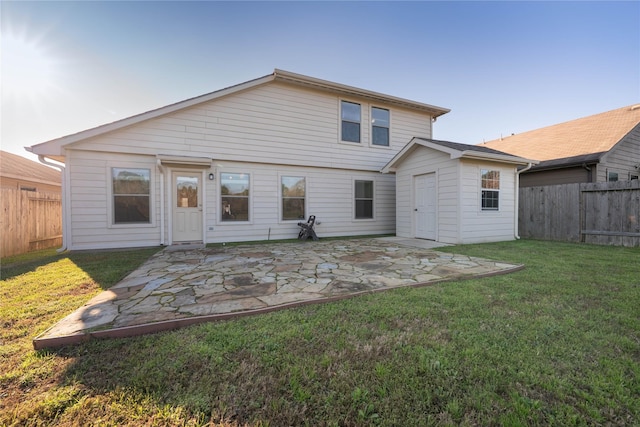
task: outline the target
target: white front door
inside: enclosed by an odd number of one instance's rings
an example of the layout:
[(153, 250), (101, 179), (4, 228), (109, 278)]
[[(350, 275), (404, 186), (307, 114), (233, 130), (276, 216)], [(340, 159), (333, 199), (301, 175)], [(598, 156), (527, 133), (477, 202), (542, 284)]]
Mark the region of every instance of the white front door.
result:
[(173, 242), (192, 242), (196, 241), (201, 242), (203, 238), (202, 226), (203, 220), (201, 180), (202, 174), (194, 172), (173, 172), (173, 192), (174, 196), (172, 222)]
[(415, 237), (425, 239), (436, 240), (436, 184), (435, 173), (422, 175), (414, 177), (415, 204), (414, 213), (415, 233)]

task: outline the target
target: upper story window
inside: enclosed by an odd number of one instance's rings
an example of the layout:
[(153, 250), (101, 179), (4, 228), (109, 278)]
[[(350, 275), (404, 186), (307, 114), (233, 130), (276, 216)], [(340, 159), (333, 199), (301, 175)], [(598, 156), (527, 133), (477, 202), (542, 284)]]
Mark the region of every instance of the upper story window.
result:
[(389, 146), (389, 137), (390, 115), (389, 110), (375, 107), (371, 107), (372, 135), (372, 144), (380, 146)]
[(305, 218), (305, 195), (306, 191), (305, 186), (305, 177), (300, 177), (282, 176), (281, 181), (282, 211), (282, 220), (299, 220)]
[(149, 169), (119, 168), (112, 168), (113, 220), (113, 224), (150, 223), (150, 181), (151, 173)]
[(614, 172), (608, 172), (608, 181), (611, 182), (617, 182), (618, 180), (618, 173)]
[(500, 175), (499, 171), (482, 169), (481, 172), (481, 210), (499, 210)]
[(222, 221), (249, 221), (249, 207), (250, 187), (249, 174), (243, 173), (222, 173), (220, 181), (221, 191)]
[(359, 104), (346, 101), (341, 101), (341, 140), (344, 141), (355, 142), (359, 143), (361, 136), (360, 126), (361, 120), (361, 105)]

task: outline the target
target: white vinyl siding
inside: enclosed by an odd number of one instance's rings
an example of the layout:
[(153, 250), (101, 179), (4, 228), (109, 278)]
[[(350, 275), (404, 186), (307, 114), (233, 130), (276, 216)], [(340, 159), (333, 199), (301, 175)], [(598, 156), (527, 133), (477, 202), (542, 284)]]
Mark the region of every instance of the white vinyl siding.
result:
[[(515, 206), (515, 166), (496, 163), (461, 160), (462, 198), (460, 230), (460, 239), (458, 243), (465, 244), (498, 241), (513, 240), (514, 236)], [(501, 177), (500, 186), (500, 210), (481, 210), (481, 195), (479, 190), (481, 186), (481, 170), (490, 170), (499, 171)]]
[[(213, 168), (192, 167), (206, 177), (213, 172), (214, 180), (204, 179), (202, 184), (203, 220), (205, 243), (294, 238), (298, 233), (297, 220), (282, 220), (281, 176), (305, 177), (305, 215), (317, 215), (316, 232), (322, 237), (396, 233), (395, 175), (380, 174), (380, 169), (414, 136), (431, 138), (431, 118), (428, 114), (378, 102), (373, 106), (389, 110), (392, 121), (388, 148), (371, 145), (370, 115), (372, 104), (368, 99), (349, 99), (362, 105), (361, 144), (343, 143), (340, 139), (340, 95), (275, 82), (254, 87), (68, 145), (66, 149), (67, 172), (70, 177), (70, 250), (150, 246), (172, 243), (172, 171), (192, 168), (173, 164), (157, 165), (157, 155), (209, 158), (213, 160)], [(110, 216), (110, 167), (127, 167), (151, 170), (151, 224), (113, 226)], [(222, 172), (248, 173), (251, 177), (249, 221), (222, 221), (220, 181)], [(374, 181), (374, 218), (365, 221), (354, 219), (354, 180)]]
[(415, 207), (415, 196), (413, 186), (413, 176), (429, 173), (435, 173), (438, 194), (436, 201), (437, 205), (438, 241), (446, 243), (455, 243), (457, 239), (458, 209), (458, 175), (457, 162), (450, 159), (449, 155), (422, 147), (416, 147), (414, 151), (403, 161), (401, 166), (396, 173), (397, 187), (396, 201), (397, 199), (396, 213), (397, 235), (403, 237), (414, 237), (415, 233), (414, 211)]
[[(70, 202), (71, 224), (69, 248), (76, 250), (102, 248), (138, 247), (158, 245), (160, 240), (160, 233), (157, 223), (157, 216), (159, 211), (158, 198), (154, 196), (159, 190), (159, 183), (155, 175), (155, 159), (142, 156), (128, 156), (70, 150), (67, 153), (67, 164), (70, 180)], [(111, 167), (125, 167), (151, 170), (151, 224), (123, 224), (113, 225), (112, 212)]]
[[(315, 230), (319, 237), (352, 236), (367, 234), (389, 234), (395, 232), (395, 199), (394, 195), (395, 181), (394, 176), (371, 172), (296, 167), (280, 165), (266, 165), (225, 162), (225, 169), (243, 170), (250, 173), (253, 181), (251, 202), (253, 215), (251, 223), (224, 222), (216, 224), (213, 230), (207, 230), (206, 243), (276, 239), (289, 239), (297, 237), (299, 229), (296, 221), (281, 221), (281, 176), (304, 176), (306, 187), (305, 193), (306, 215), (315, 215), (317, 219)], [(375, 188), (374, 209), (376, 215), (374, 219), (365, 221), (354, 219), (353, 208), (354, 180), (373, 180)], [(217, 211), (217, 206), (212, 206), (208, 211), (207, 223), (210, 223), (213, 215), (210, 210)]]
[[(203, 180), (206, 243), (296, 238), (298, 231), (297, 221), (281, 221), (279, 205), (281, 201), (279, 188), (282, 176), (306, 176), (306, 205), (307, 215), (316, 215), (320, 223), (314, 228), (320, 237), (353, 236), (368, 234), (390, 234), (395, 232), (395, 180), (393, 175), (383, 175), (378, 172), (354, 171), (339, 169), (313, 168), (247, 163), (225, 162), (224, 171), (242, 171), (251, 175), (251, 222), (221, 222), (219, 181), (222, 168), (214, 170), (215, 180)], [(159, 192), (161, 175), (156, 168), (156, 158), (149, 156), (126, 156), (85, 151), (69, 150), (68, 155), (71, 180), (71, 219), (72, 225), (70, 249), (78, 250), (87, 249), (155, 246), (160, 244), (160, 201)], [(141, 226), (112, 227), (108, 213), (110, 208), (108, 186), (111, 182), (109, 173), (111, 165), (122, 165), (152, 169), (153, 206), (152, 213), (154, 223)], [(375, 219), (366, 221), (355, 220), (353, 216), (353, 183), (355, 179), (374, 181), (375, 189)], [(171, 204), (169, 197), (165, 197), (165, 239), (170, 239), (168, 226)], [(170, 166), (165, 166), (165, 193), (170, 185)]]
[[(74, 148), (108, 152), (155, 155), (212, 156), (230, 161), (238, 161), (378, 171), (414, 136), (431, 138), (431, 116), (413, 110), (390, 107), (376, 103), (376, 107), (389, 109), (394, 116), (389, 149), (382, 150), (369, 144), (371, 126), (361, 126), (361, 144), (340, 142), (340, 98), (336, 95), (273, 83), (237, 93), (200, 105), (176, 112), (98, 137), (74, 144)], [(369, 121), (370, 103), (354, 99), (362, 104), (362, 124)]]
[[(512, 240), (514, 236), (515, 180), (515, 167), (498, 163), (453, 159), (448, 154), (425, 147), (418, 146), (398, 165), (396, 173), (396, 213), (397, 235), (403, 237), (415, 237), (415, 197), (413, 185), (415, 176), (435, 172), (436, 178), (437, 204), (436, 219), (437, 225), (436, 240), (443, 243), (460, 244)], [(501, 177), (500, 202), (500, 211), (481, 211), (480, 178), (482, 169), (499, 170)]]

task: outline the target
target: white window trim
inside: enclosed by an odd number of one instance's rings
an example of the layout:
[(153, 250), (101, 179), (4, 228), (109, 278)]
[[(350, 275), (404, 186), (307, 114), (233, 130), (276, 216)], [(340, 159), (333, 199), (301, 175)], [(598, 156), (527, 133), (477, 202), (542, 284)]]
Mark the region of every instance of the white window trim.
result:
[[(376, 183), (375, 179), (361, 178), (352, 178), (352, 213), (351, 217), (353, 222), (357, 223), (366, 222), (371, 222), (376, 221)], [(371, 218), (356, 218), (356, 181), (371, 181), (373, 185), (372, 213), (373, 217)]]
[[(373, 148), (391, 150), (392, 148), (392, 110), (389, 108), (376, 105), (369, 105), (369, 120), (370, 124), (369, 129), (369, 146)], [(373, 143), (373, 108), (381, 109), (389, 111), (389, 128), (388, 126), (389, 134), (389, 145), (387, 146), (381, 145), (377, 145)]]
[[(306, 174), (286, 173), (278, 173), (278, 223), (283, 224), (288, 224), (301, 222), (306, 222), (308, 218), (309, 214), (308, 198), (309, 179)], [(282, 177), (289, 177), (304, 178), (305, 182), (305, 206), (304, 219), (289, 219), (287, 220), (283, 219), (283, 208), (282, 203), (283, 199), (282, 190)]]
[[(503, 203), (501, 195), (503, 183), (502, 182), (503, 171), (500, 169), (488, 167), (484, 167), (480, 166), (478, 170), (478, 175), (479, 179), (478, 184), (479, 188), (478, 195), (478, 208), (480, 213), (485, 214), (497, 214), (501, 212)], [(482, 174), (483, 170), (490, 171), (494, 171), (498, 172), (500, 177), (499, 182), (500, 188), (496, 189), (488, 189), (482, 187)], [(498, 191), (498, 209), (483, 209), (482, 204), (482, 190), (493, 191)]]
[[(247, 172), (246, 169), (226, 169), (224, 170), (218, 170), (216, 178), (216, 197), (215, 208), (216, 225), (225, 227), (237, 225), (245, 226), (254, 224), (253, 200), (254, 196), (253, 183), (254, 176), (253, 172)], [(221, 177), (223, 173), (241, 174), (245, 174), (249, 176), (249, 194), (248, 201), (249, 221), (222, 221), (222, 205), (221, 200), (222, 196), (221, 191)]]
[[(156, 184), (155, 169), (155, 165), (137, 163), (136, 162), (108, 162), (106, 167), (107, 203), (107, 228), (112, 229), (152, 228), (156, 228), (155, 202)], [(133, 169), (145, 169), (150, 171), (150, 182), (149, 206), (150, 223), (134, 223), (118, 224), (114, 223), (114, 206), (113, 179), (112, 168)]]
[[(365, 106), (361, 101), (357, 101), (352, 99), (342, 98), (338, 98), (338, 139), (339, 143), (352, 146), (356, 146), (363, 145), (364, 139), (363, 125), (366, 121), (364, 116)], [(348, 141), (342, 139), (342, 102), (346, 102), (360, 105), (360, 142)]]

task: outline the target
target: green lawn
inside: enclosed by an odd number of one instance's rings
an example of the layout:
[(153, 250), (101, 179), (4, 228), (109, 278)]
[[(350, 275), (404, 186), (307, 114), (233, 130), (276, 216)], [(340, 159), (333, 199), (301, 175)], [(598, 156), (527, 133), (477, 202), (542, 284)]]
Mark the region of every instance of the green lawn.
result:
[(308, 306), (235, 320), (200, 325), (171, 332), (129, 339), (97, 341), (53, 351), (32, 351), (31, 339), (101, 289), (110, 287), (154, 251), (47, 254), (12, 265), (3, 260), (0, 288), (1, 347), (0, 370), (0, 425), (206, 425), (241, 426), (330, 425), (340, 426), (511, 425), (638, 425), (640, 418), (640, 249), (525, 241), (451, 247), (442, 250), (526, 265), (526, 269), (509, 275), (394, 290), (326, 304)]

